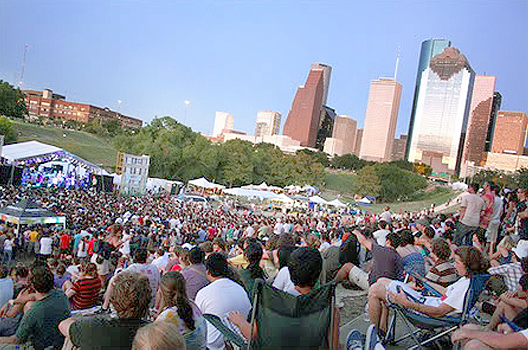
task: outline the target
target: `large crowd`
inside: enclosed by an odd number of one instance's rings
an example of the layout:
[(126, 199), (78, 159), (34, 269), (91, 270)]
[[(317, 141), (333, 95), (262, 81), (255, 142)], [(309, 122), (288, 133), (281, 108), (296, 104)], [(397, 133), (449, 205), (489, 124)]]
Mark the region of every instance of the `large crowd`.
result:
[[(239, 209), (229, 202), (205, 203), (178, 200), (174, 197), (126, 197), (83, 190), (50, 189), (32, 189), (24, 187), (0, 187), (0, 206), (12, 204), (27, 197), (68, 220), (66, 229), (45, 225), (16, 226), (1, 222), (0, 246), (2, 261), (0, 268), (0, 343), (7, 348), (22, 345), (40, 349), (224, 349), (227, 343), (221, 332), (203, 318), (203, 314), (216, 315), (231, 329), (248, 340), (252, 332), (249, 322), (254, 281), (261, 278), (276, 288), (294, 296), (309, 295), (314, 288), (339, 280), (345, 288), (362, 289), (368, 293), (367, 314), (380, 340), (387, 330), (388, 302), (434, 317), (462, 312), (464, 299), (472, 274), (486, 272), (492, 275), (485, 292), (489, 299), (479, 306), (492, 317), (485, 329), (469, 324), (452, 335), (452, 341), (462, 341), (467, 348), (486, 348), (498, 349), (528, 346), (528, 331), (516, 332), (502, 321), (509, 319), (523, 329), (528, 329), (528, 207), (526, 189), (502, 189), (492, 183), (485, 183), (481, 189), (472, 184), (460, 203), (460, 212), (438, 214), (429, 209), (416, 213), (392, 212), (387, 205), (382, 213), (309, 211), (302, 213), (290, 211), (269, 212), (254, 206), (248, 209)], [(418, 302), (408, 296), (418, 294), (424, 283), (434, 286), (443, 296)], [(349, 349), (364, 348), (351, 332), (345, 345)], [(339, 324), (339, 308), (333, 313), (334, 323)], [(327, 335), (334, 340), (340, 335), (336, 333)]]

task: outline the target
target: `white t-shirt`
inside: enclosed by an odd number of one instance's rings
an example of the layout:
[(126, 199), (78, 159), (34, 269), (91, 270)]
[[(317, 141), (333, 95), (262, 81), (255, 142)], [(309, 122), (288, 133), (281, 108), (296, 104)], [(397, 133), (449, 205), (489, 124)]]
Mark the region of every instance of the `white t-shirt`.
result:
[(486, 205), (484, 200), (480, 196), (476, 194), (468, 194), (462, 198), (461, 207), (465, 207), (466, 211), (464, 216), (461, 221), (462, 224), (473, 227), (479, 226), (481, 214), (481, 211), (485, 209)]
[(42, 237), (40, 241), (40, 254), (43, 255), (50, 255), (52, 252), (52, 238), (48, 237)]
[[(227, 325), (236, 332), (238, 328), (231, 323), (228, 319), (228, 313), (231, 311), (240, 311), (245, 319), (247, 317), (251, 308), (251, 304), (247, 294), (243, 287), (236, 283), (226, 278), (221, 278), (213, 282), (199, 290), (196, 296), (195, 302), (203, 314), (212, 314), (217, 316)], [(207, 347), (211, 350), (219, 350), (224, 349), (224, 336), (213, 326), (207, 321)]]
[(490, 218), (490, 222), (497, 223), (499, 222), (503, 212), (503, 199), (499, 196), (495, 196), (494, 200), (492, 217)]
[(385, 211), (381, 214), (380, 213), (380, 218), (383, 222), (384, 221), (388, 223), (391, 223), (392, 215), (390, 211)]
[(274, 233), (278, 235), (280, 235), (282, 233), (283, 225), (279, 222), (277, 222), (274, 227)]
[(528, 329), (521, 331), (520, 333), (524, 335), (527, 339), (528, 341)]
[[(424, 305), (439, 307), (443, 302), (455, 309), (455, 312), (462, 312), (463, 310), (465, 296), (469, 288), (470, 281), (467, 277), (463, 277), (446, 288), (446, 294), (441, 297), (425, 297)], [(422, 295), (405, 283), (398, 281), (392, 281), (386, 288), (394, 293), (398, 293), (398, 286), (405, 290), (405, 292), (417, 299), (421, 299)]]
[(148, 277), (150, 288), (151, 286), (153, 301), (156, 295), (159, 283), (160, 275), (158, 269), (155, 265), (149, 264), (144, 264), (134, 263), (127, 268), (126, 271), (131, 271), (138, 272), (143, 274)]
[(373, 237), (377, 240), (377, 244), (383, 247), (385, 246), (386, 238), (386, 237), (390, 232), (389, 230), (381, 229), (379, 230), (378, 230), (373, 233)]
[(4, 242), (4, 250), (11, 250), (12, 252), (13, 246), (13, 241), (15, 240), (11, 239), (6, 239)]
[(280, 269), (275, 278), (273, 282), (272, 286), (278, 289), (286, 292), (290, 291), (294, 289), (294, 285), (292, 281), (291, 281), (289, 269), (286, 265), (284, 267)]

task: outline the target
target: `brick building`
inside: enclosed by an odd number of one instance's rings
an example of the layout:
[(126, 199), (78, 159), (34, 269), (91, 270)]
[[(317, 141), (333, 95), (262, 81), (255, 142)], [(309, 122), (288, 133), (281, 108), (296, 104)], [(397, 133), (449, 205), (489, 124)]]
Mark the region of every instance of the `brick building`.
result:
[(306, 147), (315, 147), (323, 104), (324, 92), (324, 71), (321, 69), (311, 69), (307, 79), (305, 85), (299, 87), (297, 91), (284, 126), (283, 134), (292, 138), (292, 139), (300, 141), (300, 145)]
[(142, 120), (123, 115), (118, 112), (113, 111), (108, 108), (103, 108), (83, 103), (66, 101), (65, 96), (53, 93), (51, 90), (47, 89), (43, 91), (24, 90), (25, 98), (25, 102), (30, 119), (36, 119), (42, 117), (61, 121), (72, 120), (83, 123), (89, 123), (98, 118), (103, 123), (112, 120), (117, 120), (121, 122), (121, 127), (125, 129), (137, 129), (142, 127)]
[(522, 155), (525, 143), (528, 120), (525, 112), (517, 111), (499, 111), (496, 119), (491, 152), (494, 153), (504, 153), (509, 154)]

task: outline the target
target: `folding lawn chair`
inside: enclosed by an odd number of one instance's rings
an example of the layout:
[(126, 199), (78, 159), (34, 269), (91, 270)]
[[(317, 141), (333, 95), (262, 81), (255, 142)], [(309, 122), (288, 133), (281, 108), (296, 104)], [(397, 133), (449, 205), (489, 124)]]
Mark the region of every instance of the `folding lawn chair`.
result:
[[(393, 312), (384, 340), (385, 344), (397, 344), (409, 338), (416, 344), (408, 349), (416, 349), (431, 343), (441, 348), (443, 347), (438, 343), (440, 339), (468, 322), (474, 317), (472, 310), (485, 286), (489, 278), (489, 274), (475, 274), (470, 277), (470, 285), (465, 297), (463, 310), (461, 314), (450, 316), (446, 316), (439, 318), (435, 318), (407, 309), (395, 304), (390, 304), (389, 307)], [(395, 333), (397, 318), (400, 318), (408, 331), (408, 334), (396, 339)], [(430, 336), (420, 340), (417, 334), (423, 331), (427, 331)], [(436, 291), (425, 283), (424, 284), (425, 289), (434, 295)]]
[(250, 320), (251, 330), (257, 324), (257, 336), (247, 341), (229, 328), (216, 316), (205, 314), (204, 317), (216, 327), (224, 336), (226, 340), (237, 347), (256, 350), (261, 349), (325, 349), (334, 348), (333, 338), (328, 336), (333, 334), (334, 328), (340, 326), (333, 324), (333, 311), (335, 304), (335, 291), (336, 283), (332, 282), (313, 290), (309, 295), (303, 295), (296, 297), (275, 288), (260, 280), (255, 281), (253, 292), (253, 307)]

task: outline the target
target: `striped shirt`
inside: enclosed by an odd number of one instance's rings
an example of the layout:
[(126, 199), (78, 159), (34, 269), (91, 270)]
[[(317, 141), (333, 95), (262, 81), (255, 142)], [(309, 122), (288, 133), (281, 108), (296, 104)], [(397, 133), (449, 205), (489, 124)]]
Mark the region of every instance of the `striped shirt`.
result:
[(456, 270), (451, 262), (447, 261), (438, 261), (431, 269), (426, 275), (425, 278), (444, 287), (446, 287), (458, 280), (458, 275)]
[(93, 307), (99, 300), (99, 296), (101, 288), (101, 280), (98, 278), (88, 278), (86, 279), (79, 280), (73, 283), (73, 288), (76, 292), (72, 298), (72, 303), (73, 309), (85, 309)]

